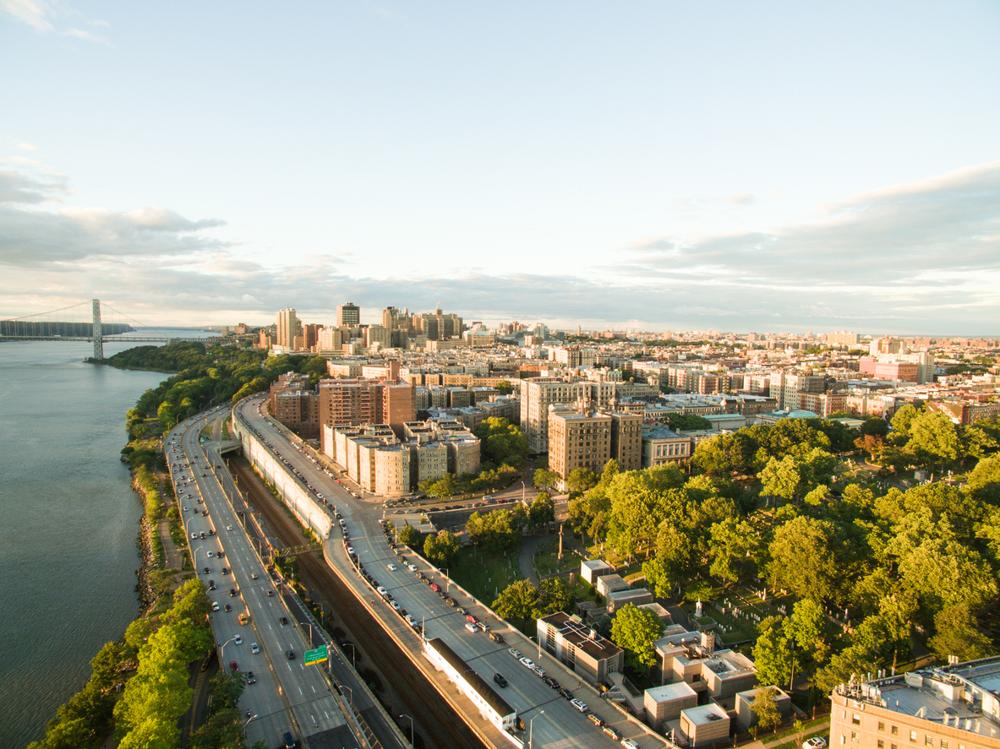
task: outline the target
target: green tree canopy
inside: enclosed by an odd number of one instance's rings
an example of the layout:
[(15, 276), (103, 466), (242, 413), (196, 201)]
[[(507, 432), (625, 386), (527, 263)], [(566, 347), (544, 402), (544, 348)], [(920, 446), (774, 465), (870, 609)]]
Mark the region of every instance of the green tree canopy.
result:
[(659, 619), (650, 610), (638, 608), (632, 604), (626, 604), (617, 610), (612, 621), (611, 640), (626, 651), (626, 657), (639, 666), (651, 667), (656, 664), (655, 641), (660, 637), (662, 630)]

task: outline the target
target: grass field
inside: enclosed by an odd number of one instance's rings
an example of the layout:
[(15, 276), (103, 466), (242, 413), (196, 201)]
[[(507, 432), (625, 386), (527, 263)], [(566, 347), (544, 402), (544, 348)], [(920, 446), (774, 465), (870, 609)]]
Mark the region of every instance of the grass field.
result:
[(466, 547), (462, 548), (452, 561), (449, 570), (451, 578), (480, 600), (488, 605), (495, 599), (497, 592), (519, 578), (517, 560), (518, 551), (517, 546), (506, 552), (492, 552), (479, 550), (474, 547)]

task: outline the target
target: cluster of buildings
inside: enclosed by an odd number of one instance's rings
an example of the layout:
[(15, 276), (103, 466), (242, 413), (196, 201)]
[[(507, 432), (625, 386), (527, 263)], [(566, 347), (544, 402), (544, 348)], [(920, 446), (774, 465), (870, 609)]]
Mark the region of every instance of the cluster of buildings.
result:
[[(681, 745), (708, 746), (729, 742), (732, 730), (747, 730), (755, 720), (752, 705), (757, 689), (756, 669), (752, 661), (743, 654), (718, 644), (715, 633), (691, 630), (673, 622), (671, 615), (644, 589), (633, 589), (602, 560), (581, 561), (580, 575), (604, 597), (607, 606), (599, 607), (591, 602), (582, 602), (573, 614), (559, 612), (539, 618), (535, 624), (539, 644), (590, 684), (608, 688), (607, 696), (660, 732), (670, 736)], [(607, 624), (609, 615), (627, 602), (653, 612), (661, 624), (661, 636), (655, 643), (660, 684), (644, 689), (636, 688), (624, 674), (624, 655), (623, 650), (598, 632), (598, 628)], [(790, 697), (780, 689), (772, 688), (775, 701), (781, 714), (788, 719), (792, 710)]]

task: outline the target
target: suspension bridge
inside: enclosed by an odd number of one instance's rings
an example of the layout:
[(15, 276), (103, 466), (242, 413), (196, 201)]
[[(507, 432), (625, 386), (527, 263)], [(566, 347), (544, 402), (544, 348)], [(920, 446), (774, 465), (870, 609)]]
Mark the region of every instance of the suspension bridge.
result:
[[(102, 320), (102, 304), (98, 298), (52, 310), (0, 320), (0, 341), (30, 341), (34, 340), (57, 341), (93, 341), (93, 359), (99, 361), (104, 359), (103, 345), (105, 341), (144, 343), (163, 343), (180, 340), (205, 340), (201, 337), (153, 335), (142, 332), (132, 325), (136, 322), (107, 303), (103, 305), (122, 321)], [(72, 317), (86, 306), (90, 306), (90, 319), (85, 321), (74, 321), (50, 319), (52, 315), (61, 314), (65, 317)]]

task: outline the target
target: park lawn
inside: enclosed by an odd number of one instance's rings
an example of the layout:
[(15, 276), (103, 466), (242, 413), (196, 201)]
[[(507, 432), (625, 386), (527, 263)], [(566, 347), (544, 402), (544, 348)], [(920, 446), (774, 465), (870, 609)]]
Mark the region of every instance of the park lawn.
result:
[(451, 578), (477, 598), (488, 605), (496, 598), (497, 593), (513, 581), (519, 579), (517, 545), (513, 549), (498, 552), (482, 550), (472, 546), (463, 546), (451, 562), (449, 570)]

